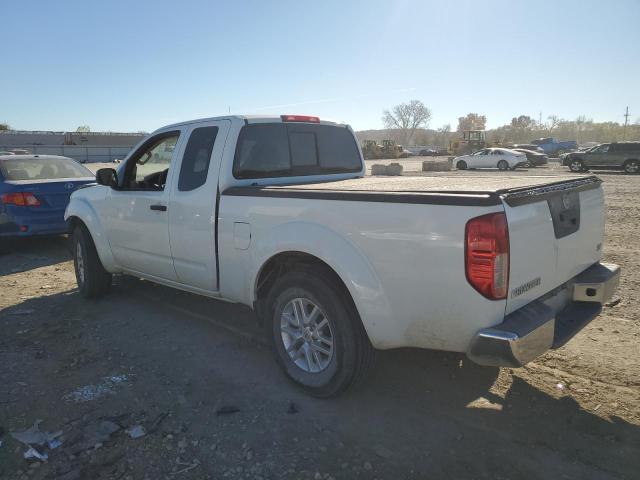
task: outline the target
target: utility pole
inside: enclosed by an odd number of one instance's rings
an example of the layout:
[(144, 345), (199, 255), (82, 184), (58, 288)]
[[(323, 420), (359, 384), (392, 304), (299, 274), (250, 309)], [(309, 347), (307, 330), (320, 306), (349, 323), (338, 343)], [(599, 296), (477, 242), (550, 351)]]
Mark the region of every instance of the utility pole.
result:
[(542, 113), (540, 110), (539, 115), (539, 127), (542, 128)]
[(628, 123), (629, 113), (629, 108), (627, 105), (626, 110), (624, 115), (625, 119), (623, 134), (623, 140), (626, 140), (626, 132)]

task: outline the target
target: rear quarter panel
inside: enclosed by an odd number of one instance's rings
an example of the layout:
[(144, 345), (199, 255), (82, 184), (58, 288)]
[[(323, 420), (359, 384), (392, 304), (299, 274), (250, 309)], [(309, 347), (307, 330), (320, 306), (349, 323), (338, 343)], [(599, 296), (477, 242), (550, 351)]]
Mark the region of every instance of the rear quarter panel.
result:
[[(221, 296), (249, 305), (253, 302), (257, 276), (263, 264), (275, 254), (286, 251), (300, 251), (320, 258), (338, 273), (350, 291), (372, 343), (380, 349), (408, 346), (459, 351), (465, 351), (473, 335), (480, 329), (503, 321), (505, 301), (489, 301), (476, 292), (466, 281), (464, 265), (464, 231), (468, 218), (502, 210), (502, 206), (482, 207), (360, 202), (356, 201), (226, 196), (221, 196), (219, 221), (219, 243)], [(251, 240), (248, 249), (239, 249), (234, 237), (234, 222), (249, 223), (251, 231)]]

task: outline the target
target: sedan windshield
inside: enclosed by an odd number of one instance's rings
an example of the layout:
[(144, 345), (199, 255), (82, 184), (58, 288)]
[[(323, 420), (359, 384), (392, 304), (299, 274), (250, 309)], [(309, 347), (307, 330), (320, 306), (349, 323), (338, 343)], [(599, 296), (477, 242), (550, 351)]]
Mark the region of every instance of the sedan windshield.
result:
[(45, 157), (41, 158), (37, 157), (9, 158), (0, 160), (0, 171), (6, 180), (41, 180), (71, 178), (81, 178), (94, 177), (91, 171), (71, 159), (62, 157), (55, 158), (49, 157)]

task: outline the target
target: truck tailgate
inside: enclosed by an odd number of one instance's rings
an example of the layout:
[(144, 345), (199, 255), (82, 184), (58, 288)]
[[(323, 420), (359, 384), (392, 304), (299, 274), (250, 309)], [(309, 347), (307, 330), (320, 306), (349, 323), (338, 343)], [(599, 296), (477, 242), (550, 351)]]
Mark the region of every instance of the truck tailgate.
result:
[(508, 223), (510, 243), (510, 266), (509, 291), (506, 308), (508, 314), (561, 285), (601, 259), (604, 230), (604, 199), (600, 180), (596, 177), (584, 177), (531, 188), (517, 189), (501, 192)]

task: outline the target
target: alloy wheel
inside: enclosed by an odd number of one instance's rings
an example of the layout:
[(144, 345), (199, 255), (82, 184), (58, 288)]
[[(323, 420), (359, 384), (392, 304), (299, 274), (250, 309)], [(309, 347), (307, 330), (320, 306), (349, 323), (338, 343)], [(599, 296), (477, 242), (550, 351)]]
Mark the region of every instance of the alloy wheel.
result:
[(291, 360), (302, 370), (309, 373), (319, 373), (327, 368), (334, 356), (334, 336), (328, 319), (320, 308), (313, 302), (306, 298), (295, 298), (288, 302), (283, 309), (280, 320), (280, 328), (282, 341), (285, 349)]

